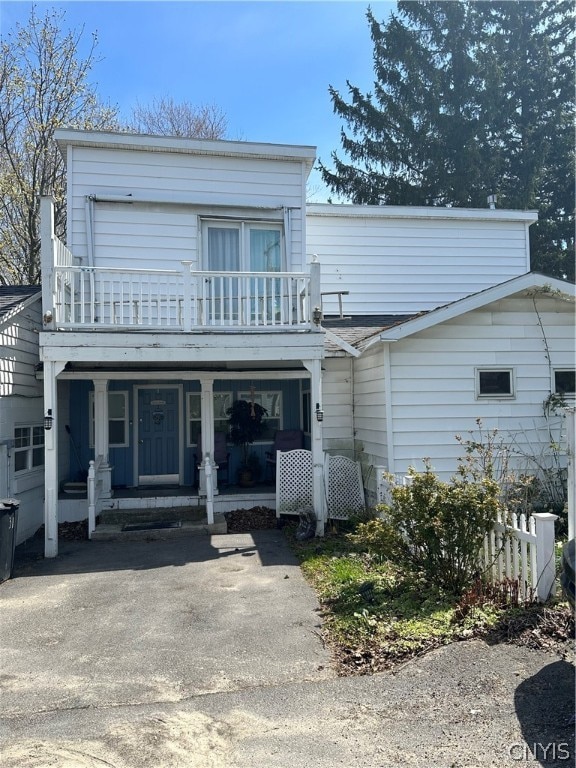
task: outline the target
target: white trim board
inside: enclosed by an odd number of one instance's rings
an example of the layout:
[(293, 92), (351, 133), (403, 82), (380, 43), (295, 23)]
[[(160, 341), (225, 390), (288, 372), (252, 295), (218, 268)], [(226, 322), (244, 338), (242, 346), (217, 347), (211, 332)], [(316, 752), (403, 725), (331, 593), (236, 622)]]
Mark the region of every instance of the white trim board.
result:
[(371, 339), (366, 348), (379, 341), (391, 342), (399, 340), (497, 301), (529, 289), (550, 289), (550, 296), (554, 298), (554, 291), (571, 298), (576, 298), (576, 288), (574, 284), (534, 273), (528, 273), (457, 301), (451, 304), (440, 307), (423, 315), (384, 331)]

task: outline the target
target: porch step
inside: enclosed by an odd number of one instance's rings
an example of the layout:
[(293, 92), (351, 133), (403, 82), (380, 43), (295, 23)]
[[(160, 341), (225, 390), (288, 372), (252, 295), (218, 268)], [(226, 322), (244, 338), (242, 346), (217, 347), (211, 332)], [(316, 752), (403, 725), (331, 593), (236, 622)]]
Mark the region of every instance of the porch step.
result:
[(107, 524), (120, 525), (146, 523), (156, 521), (161, 521), (161, 522), (178, 520), (192, 522), (200, 522), (206, 520), (206, 510), (205, 506), (186, 507), (142, 508), (102, 510), (99, 515), (99, 520), (100, 524)]
[[(100, 515), (99, 523), (92, 535), (92, 540), (108, 541), (115, 540), (121, 541), (162, 540), (200, 535), (223, 534), (227, 533), (227, 524), (224, 515), (215, 515), (214, 524), (208, 524), (205, 510), (196, 507), (189, 510), (126, 510), (122, 512), (114, 511), (106, 512)], [(161, 523), (172, 522), (178, 522), (180, 526), (172, 528), (162, 527), (155, 528), (151, 526), (155, 522)], [(140, 530), (122, 530), (127, 525), (133, 526), (139, 524), (150, 526)]]

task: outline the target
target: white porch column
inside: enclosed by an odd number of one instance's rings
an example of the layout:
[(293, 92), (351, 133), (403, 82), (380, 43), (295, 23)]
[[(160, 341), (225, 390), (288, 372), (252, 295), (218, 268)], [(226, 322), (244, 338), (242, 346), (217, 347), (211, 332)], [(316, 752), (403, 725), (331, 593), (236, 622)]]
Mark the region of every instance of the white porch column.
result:
[(200, 446), (201, 452), (201, 460), (199, 468), (199, 495), (206, 496), (206, 474), (205, 469), (207, 461), (211, 463), (211, 472), (214, 494), (218, 494), (217, 479), (217, 469), (214, 459), (214, 416), (213, 393), (213, 379), (203, 379), (201, 382), (201, 431), (202, 445)]
[(57, 557), (58, 552), (58, 433), (59, 425), (57, 405), (57, 376), (65, 368), (65, 362), (44, 361), (44, 415), (53, 417), (51, 429), (45, 431), (45, 492), (44, 511), (45, 533), (45, 558)]
[(103, 498), (111, 498), (112, 494), (111, 481), (111, 474), (112, 468), (109, 464), (109, 422), (108, 399), (108, 380), (103, 380), (97, 379), (93, 381), (94, 389), (94, 443), (95, 457), (102, 456), (102, 461), (100, 465), (100, 472), (102, 483), (100, 496)]
[(316, 533), (319, 537), (324, 535), (326, 515), (326, 504), (324, 484), (324, 455), (323, 446), (322, 423), (317, 417), (317, 410), (322, 411), (322, 385), (321, 360), (310, 360), (302, 362), (311, 375), (311, 448), (313, 468), (313, 498), (314, 510), (317, 517), (317, 524)]

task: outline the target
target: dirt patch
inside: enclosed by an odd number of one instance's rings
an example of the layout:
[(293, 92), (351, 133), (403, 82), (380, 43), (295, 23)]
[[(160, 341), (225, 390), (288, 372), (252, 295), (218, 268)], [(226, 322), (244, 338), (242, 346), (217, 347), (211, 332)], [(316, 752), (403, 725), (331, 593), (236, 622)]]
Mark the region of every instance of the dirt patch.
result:
[(576, 664), (576, 654), (574, 645), (575, 627), (575, 616), (567, 605), (559, 604), (550, 606), (534, 605), (507, 616), (498, 624), (490, 629), (466, 630), (461, 636), (448, 641), (442, 639), (430, 638), (429, 642), (415, 652), (407, 650), (403, 657), (395, 650), (393, 656), (376, 641), (366, 640), (361, 646), (353, 647), (336, 642), (324, 631), (324, 641), (331, 650), (340, 676), (365, 675), (396, 669), (407, 662), (425, 655), (443, 645), (474, 639), (486, 641), (490, 645), (506, 643), (548, 653), (572, 664)]
[(229, 751), (232, 731), (228, 724), (214, 720), (200, 713), (181, 713), (142, 718), (138, 723), (119, 723), (100, 740), (82, 741), (50, 741), (28, 740), (8, 747), (0, 752), (3, 768), (109, 768), (211, 768), (223, 768), (229, 764)]
[(250, 509), (241, 509), (235, 510), (225, 513), (229, 533), (244, 533), (256, 530), (271, 529), (275, 529), (279, 526), (275, 511), (266, 507), (256, 506)]

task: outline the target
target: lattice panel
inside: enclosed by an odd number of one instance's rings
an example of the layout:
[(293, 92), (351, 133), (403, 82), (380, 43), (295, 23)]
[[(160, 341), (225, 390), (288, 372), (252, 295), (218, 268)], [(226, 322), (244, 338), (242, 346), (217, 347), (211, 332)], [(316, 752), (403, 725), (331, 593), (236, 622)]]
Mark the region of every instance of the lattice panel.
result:
[(282, 513), (298, 514), (305, 506), (313, 506), (313, 474), (312, 455), (310, 451), (301, 449), (284, 452), (277, 451), (276, 496), (276, 503), (277, 517)]
[(328, 518), (347, 519), (351, 514), (365, 509), (365, 501), (361, 470), (360, 464), (344, 456), (326, 456), (325, 477), (327, 488)]

